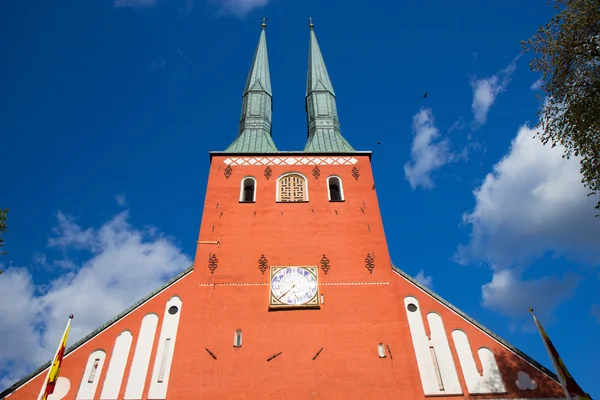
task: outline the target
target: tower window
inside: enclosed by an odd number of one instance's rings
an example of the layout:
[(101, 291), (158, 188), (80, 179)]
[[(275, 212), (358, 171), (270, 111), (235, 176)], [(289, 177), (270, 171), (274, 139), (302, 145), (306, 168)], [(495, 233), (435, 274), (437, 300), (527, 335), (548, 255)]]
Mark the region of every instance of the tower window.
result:
[(334, 202), (344, 201), (342, 186), (341, 179), (336, 176), (331, 176), (327, 178), (328, 191), (329, 197), (329, 201)]
[(256, 198), (256, 182), (255, 178), (251, 177), (247, 177), (242, 180), (240, 198), (240, 202), (255, 202)]
[(236, 329), (234, 335), (234, 347), (241, 347), (242, 345), (242, 330), (240, 329)]
[(278, 182), (278, 201), (283, 202), (297, 202), (308, 201), (308, 195), (306, 186), (306, 179), (302, 175), (295, 173), (291, 174), (288, 174), (281, 177)]
[(383, 343), (379, 343), (378, 346), (378, 354), (380, 358), (385, 358), (386, 356), (384, 345)]

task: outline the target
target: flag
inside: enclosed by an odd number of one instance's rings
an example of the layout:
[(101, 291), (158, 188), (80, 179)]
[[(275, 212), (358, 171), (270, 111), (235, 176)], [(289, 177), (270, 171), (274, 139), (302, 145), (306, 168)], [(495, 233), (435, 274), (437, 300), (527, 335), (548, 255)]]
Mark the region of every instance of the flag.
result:
[(53, 393), (57, 382), (60, 368), (61, 367), (65, 351), (70, 325), (73, 315), (70, 315), (68, 322), (61, 341), (58, 348), (47, 375), (42, 392), (41, 400), (47, 400), (49, 395)]
[(591, 396), (583, 391), (568, 371), (564, 363), (553, 344), (537, 319), (531, 307), (529, 310), (532, 314), (534, 320), (541, 335), (547, 350), (554, 366), (564, 391), (568, 398), (572, 395), (576, 396), (581, 400), (592, 400)]

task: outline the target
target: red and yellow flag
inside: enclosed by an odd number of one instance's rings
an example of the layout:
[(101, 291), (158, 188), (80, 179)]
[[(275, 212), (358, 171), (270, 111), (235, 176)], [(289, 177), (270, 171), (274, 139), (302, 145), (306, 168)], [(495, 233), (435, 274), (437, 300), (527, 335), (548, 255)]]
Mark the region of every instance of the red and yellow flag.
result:
[(550, 339), (533, 313), (533, 309), (529, 309), (538, 328), (550, 357), (557, 371), (557, 375), (558, 375), (564, 390), (570, 395), (576, 396), (581, 400), (592, 400), (591, 396), (583, 391), (568, 371), (564, 363)]
[(51, 365), (46, 378), (42, 396), (41, 395), (41, 400), (47, 400), (48, 396), (53, 393), (57, 382), (60, 368), (61, 367), (65, 351), (70, 325), (73, 315), (70, 315), (67, 325), (60, 343), (56, 354)]

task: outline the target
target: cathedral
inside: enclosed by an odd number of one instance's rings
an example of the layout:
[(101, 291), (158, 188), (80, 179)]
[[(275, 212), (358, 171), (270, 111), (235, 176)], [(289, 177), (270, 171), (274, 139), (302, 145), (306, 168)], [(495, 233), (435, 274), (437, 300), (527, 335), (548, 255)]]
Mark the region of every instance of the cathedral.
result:
[[(67, 349), (51, 400), (112, 400), (285, 399), (296, 400), (437, 399), (565, 399), (556, 375), (429, 290), (392, 263), (387, 245), (371, 164), (371, 151), (356, 151), (342, 134), (334, 89), (311, 21), (309, 25), (309, 52), (306, 90), (307, 138), (303, 151), (279, 151), (271, 134), (272, 96), (264, 20), (242, 97), (242, 109), (237, 136), (225, 151), (211, 151), (204, 208), (193, 265), (119, 315)], [(15, 400), (39, 399), (50, 362), (1, 393), (0, 398)]]

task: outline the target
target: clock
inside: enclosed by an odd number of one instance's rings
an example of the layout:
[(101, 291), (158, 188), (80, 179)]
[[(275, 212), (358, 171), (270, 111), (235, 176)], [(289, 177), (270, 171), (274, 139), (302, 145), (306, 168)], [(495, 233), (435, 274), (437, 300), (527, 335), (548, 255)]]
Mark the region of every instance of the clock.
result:
[(318, 267), (295, 267), (271, 267), (270, 284), (269, 308), (274, 309), (297, 308), (319, 308), (318, 277)]

